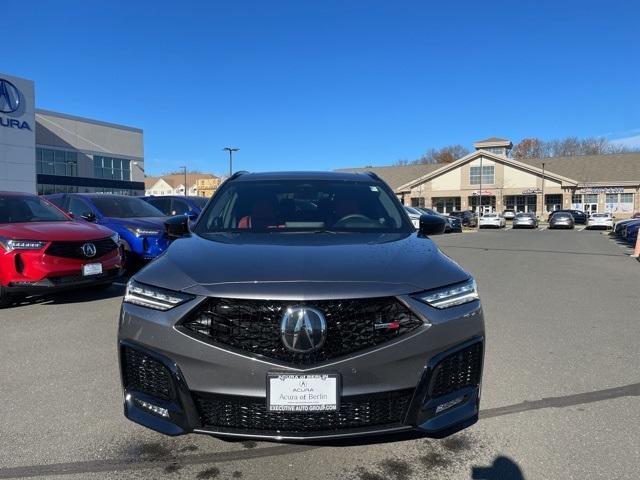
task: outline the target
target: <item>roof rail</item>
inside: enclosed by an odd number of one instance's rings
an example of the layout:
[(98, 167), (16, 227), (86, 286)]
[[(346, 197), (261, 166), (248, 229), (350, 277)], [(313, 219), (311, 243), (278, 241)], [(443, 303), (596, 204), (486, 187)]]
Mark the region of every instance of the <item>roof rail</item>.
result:
[(228, 181), (235, 179), (244, 174), (248, 174), (250, 172), (243, 170), (242, 171), (238, 171), (234, 173), (229, 177), (225, 180)]
[(376, 180), (382, 181), (380, 177), (375, 173), (370, 171), (366, 171), (365, 173), (371, 177)]

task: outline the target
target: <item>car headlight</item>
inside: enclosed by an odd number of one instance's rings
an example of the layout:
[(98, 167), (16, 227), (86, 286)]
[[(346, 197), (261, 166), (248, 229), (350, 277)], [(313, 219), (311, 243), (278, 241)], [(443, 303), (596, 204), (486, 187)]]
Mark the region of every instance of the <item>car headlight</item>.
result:
[(119, 234), (118, 233), (114, 233), (110, 238), (115, 244), (119, 244), (120, 238)]
[(124, 302), (162, 311), (166, 311), (184, 303), (196, 297), (195, 296), (154, 286), (143, 284), (131, 279), (127, 284), (126, 290), (124, 298)]
[(474, 279), (469, 279), (468, 281), (461, 283), (421, 293), (414, 296), (417, 299), (437, 309), (443, 309), (471, 302), (479, 299), (476, 283)]
[(138, 237), (143, 236), (154, 236), (159, 235), (162, 231), (158, 229), (144, 228), (139, 228), (127, 227), (127, 231), (128, 230), (132, 233)]
[(48, 243), (44, 241), (28, 240), (21, 240), (9, 239), (4, 237), (0, 237), (0, 246), (4, 248), (5, 251), (10, 252), (14, 250), (38, 250), (44, 247)]

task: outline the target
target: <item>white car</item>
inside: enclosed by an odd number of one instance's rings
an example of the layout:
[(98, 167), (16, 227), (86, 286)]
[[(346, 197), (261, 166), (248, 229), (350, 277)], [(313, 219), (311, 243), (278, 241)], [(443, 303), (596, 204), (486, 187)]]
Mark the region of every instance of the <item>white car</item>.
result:
[(502, 214), (496, 213), (487, 213), (482, 216), (479, 221), (479, 227), (482, 228), (490, 227), (497, 228), (502, 228), (506, 227), (506, 220)]
[(587, 229), (600, 228), (613, 229), (613, 219), (610, 213), (594, 213), (587, 219)]
[(405, 209), (413, 225), (416, 229), (419, 229), (420, 225), (420, 217), (424, 214), (412, 207), (406, 206), (404, 206)]

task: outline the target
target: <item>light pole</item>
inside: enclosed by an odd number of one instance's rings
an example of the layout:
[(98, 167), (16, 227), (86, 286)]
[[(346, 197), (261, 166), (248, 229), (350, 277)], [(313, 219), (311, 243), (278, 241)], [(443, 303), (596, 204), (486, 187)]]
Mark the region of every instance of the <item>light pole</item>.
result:
[(478, 218), (478, 222), (477, 220), (478, 225), (477, 226), (479, 232), (480, 228), (480, 217), (482, 209), (482, 186), (483, 164), (483, 157), (481, 154), (480, 159), (480, 172), (479, 193), (479, 197)]
[(184, 175), (184, 195), (187, 196), (187, 167), (185, 166), (183, 166), (179, 168), (181, 168), (183, 169)]
[(541, 219), (544, 219), (545, 209), (545, 198), (544, 194), (545, 178), (545, 162), (542, 162), (542, 187), (541, 192), (542, 200)]
[(233, 171), (232, 165), (233, 159), (233, 152), (237, 152), (240, 148), (226, 147), (222, 149), (224, 150), (222, 151), (228, 151), (229, 153), (229, 176), (231, 176)]

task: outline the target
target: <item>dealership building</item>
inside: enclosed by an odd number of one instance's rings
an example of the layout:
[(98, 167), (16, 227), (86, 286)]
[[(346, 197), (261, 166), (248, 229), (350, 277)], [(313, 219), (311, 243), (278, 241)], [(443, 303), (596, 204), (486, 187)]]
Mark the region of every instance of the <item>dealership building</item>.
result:
[(391, 186), (405, 205), (429, 207), (443, 213), (460, 210), (502, 211), (509, 208), (524, 212), (536, 212), (539, 216), (558, 209), (577, 209), (589, 212), (610, 212), (619, 217), (629, 216), (640, 209), (640, 153), (541, 158), (514, 160), (509, 154), (513, 144), (508, 140), (494, 137), (474, 143), (475, 151), (451, 163), (343, 169), (352, 172), (370, 171), (376, 173)]
[(35, 86), (33, 81), (0, 73), (0, 191), (19, 191), (43, 194), (63, 192), (93, 192), (144, 195), (144, 164), (143, 133), (141, 129), (35, 108)]

